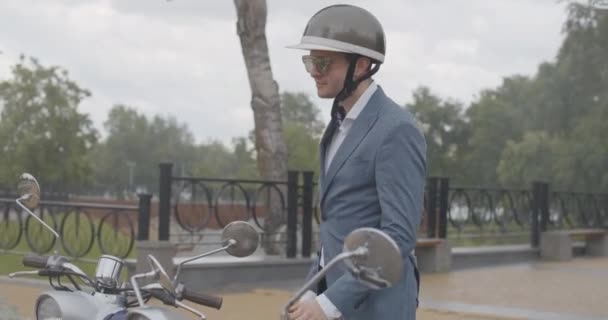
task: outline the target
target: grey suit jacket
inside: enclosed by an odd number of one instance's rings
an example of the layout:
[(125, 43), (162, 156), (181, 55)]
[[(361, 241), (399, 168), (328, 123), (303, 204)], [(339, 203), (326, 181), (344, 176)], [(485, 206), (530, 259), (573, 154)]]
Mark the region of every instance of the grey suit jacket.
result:
[[(322, 222), (320, 228), (320, 238), (326, 264), (341, 252), (345, 237), (353, 230), (362, 227), (375, 227), (385, 232), (395, 240), (401, 251), (404, 266), (401, 281), (389, 288), (377, 291), (369, 289), (352, 277), (342, 263), (326, 274), (327, 288), (325, 294), (347, 320), (369, 320), (373, 319), (392, 320), (415, 319), (417, 292), (414, 273), (415, 259), (411, 254), (416, 242), (416, 231), (421, 219), (426, 168), (426, 143), (411, 114), (387, 97), (379, 86), (361, 113), (354, 122), (348, 134), (333, 159), (326, 175), (325, 164), (326, 145), (336, 127), (336, 123), (330, 123), (321, 141), (320, 205)], [(309, 276), (317, 272), (318, 262), (314, 261)]]

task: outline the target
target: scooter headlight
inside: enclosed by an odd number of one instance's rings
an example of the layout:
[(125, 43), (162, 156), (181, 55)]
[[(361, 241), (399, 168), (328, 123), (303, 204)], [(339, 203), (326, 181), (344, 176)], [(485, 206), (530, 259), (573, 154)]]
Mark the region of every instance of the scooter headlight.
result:
[(36, 311), (37, 320), (62, 320), (62, 314), (61, 309), (57, 302), (53, 298), (48, 296), (44, 296), (39, 299), (37, 304)]

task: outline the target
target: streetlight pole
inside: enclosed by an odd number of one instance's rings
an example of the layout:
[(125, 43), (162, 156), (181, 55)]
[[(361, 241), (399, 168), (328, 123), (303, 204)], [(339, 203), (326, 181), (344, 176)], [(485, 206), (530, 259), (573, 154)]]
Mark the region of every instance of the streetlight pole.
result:
[(127, 161), (127, 166), (129, 169), (129, 181), (128, 190), (131, 192), (133, 192), (133, 188), (134, 172), (134, 168), (136, 165), (137, 164), (133, 161)]

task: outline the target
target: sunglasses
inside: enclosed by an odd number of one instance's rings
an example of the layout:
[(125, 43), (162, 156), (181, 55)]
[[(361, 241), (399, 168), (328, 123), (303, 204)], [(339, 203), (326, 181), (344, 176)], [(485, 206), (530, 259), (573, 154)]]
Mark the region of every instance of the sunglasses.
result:
[(312, 73), (316, 70), (318, 72), (323, 75), (327, 72), (333, 60), (329, 57), (324, 57), (308, 55), (302, 56), (302, 60), (306, 69), (307, 73)]

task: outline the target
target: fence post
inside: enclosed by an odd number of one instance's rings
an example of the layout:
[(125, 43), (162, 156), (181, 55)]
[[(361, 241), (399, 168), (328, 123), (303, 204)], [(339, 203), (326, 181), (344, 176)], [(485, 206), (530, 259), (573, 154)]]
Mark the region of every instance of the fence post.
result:
[(298, 191), (298, 185), (299, 171), (288, 171), (287, 192), (287, 237), (286, 252), (287, 258), (295, 258), (297, 249), (297, 213)]
[(600, 210), (599, 208), (600, 219), (599, 228), (604, 228), (608, 229), (608, 194), (603, 194), (600, 198)]
[(426, 199), (427, 203), (426, 208), (426, 219), (427, 237), (431, 238), (435, 238), (437, 236), (436, 232), (437, 226), (437, 195), (439, 178), (435, 177), (429, 177), (427, 180), (427, 194)]
[(542, 205), (540, 206), (541, 212), (541, 221), (540, 228), (541, 232), (543, 231), (547, 231), (548, 229), (549, 217), (549, 196), (550, 198), (549, 191), (549, 184), (547, 183), (542, 183), (542, 192), (541, 194), (542, 196), (540, 204)]
[(138, 194), (139, 200), (138, 225), (138, 229), (137, 240), (141, 241), (145, 241), (149, 240), (149, 228), (150, 216), (151, 202), (152, 194)]
[(532, 206), (531, 229), (531, 246), (535, 248), (539, 247), (540, 243), (540, 238), (541, 232), (546, 231), (549, 217), (549, 187), (547, 183), (543, 182), (534, 182), (532, 190), (533, 195), (532, 198)]
[(310, 257), (311, 253), (312, 239), (312, 229), (313, 207), (313, 197), (314, 187), (313, 183), (314, 171), (304, 171), (303, 174), (303, 182), (302, 205), (303, 210), (302, 225), (302, 257)]
[(438, 226), (439, 224), (438, 233), (438, 237), (442, 239), (447, 239), (447, 226), (448, 222), (449, 200), (449, 177), (444, 177), (440, 178), (439, 185), (439, 207)]
[(160, 169), (159, 202), (158, 209), (159, 214), (158, 239), (161, 241), (169, 241), (170, 218), (170, 214), (171, 210), (170, 206), (171, 196), (171, 187), (172, 171), (173, 163), (162, 163), (159, 165)]

